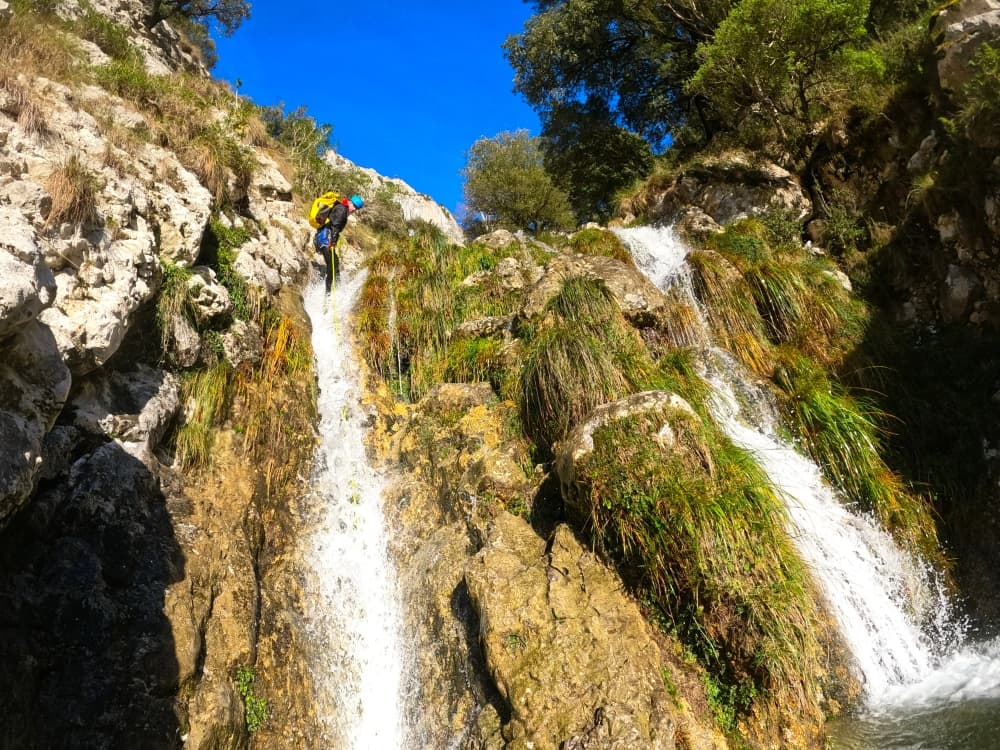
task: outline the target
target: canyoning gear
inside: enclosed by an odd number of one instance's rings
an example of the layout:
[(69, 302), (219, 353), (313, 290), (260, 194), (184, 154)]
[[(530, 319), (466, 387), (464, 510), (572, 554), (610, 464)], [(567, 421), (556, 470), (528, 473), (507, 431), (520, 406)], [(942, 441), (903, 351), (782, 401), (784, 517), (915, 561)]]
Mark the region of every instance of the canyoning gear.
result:
[(350, 196), (349, 201), (354, 205), (355, 209), (359, 209), (364, 206), (364, 202), (360, 195), (355, 194), (355, 195)]
[(323, 194), (315, 199), (312, 204), (308, 216), (309, 222), (313, 228), (318, 229), (322, 227), (327, 223), (330, 213), (335, 205), (343, 202), (342, 196), (335, 192), (330, 191)]

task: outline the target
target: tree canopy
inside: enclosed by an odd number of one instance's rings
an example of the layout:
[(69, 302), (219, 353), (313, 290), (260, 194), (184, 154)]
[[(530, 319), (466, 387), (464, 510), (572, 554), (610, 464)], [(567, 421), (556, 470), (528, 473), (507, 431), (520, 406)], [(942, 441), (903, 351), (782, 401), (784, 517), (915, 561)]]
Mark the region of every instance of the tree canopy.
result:
[(570, 102), (555, 107), (545, 123), (541, 140), (545, 165), (555, 182), (568, 193), (572, 208), (579, 222), (594, 220), (605, 222), (613, 214), (615, 194), (646, 176), (653, 166), (653, 153), (648, 143), (640, 136), (616, 124), (613, 115), (602, 100), (594, 98), (585, 103)]
[(251, 7), (247, 0), (151, 0), (149, 13), (147, 17), (147, 24), (150, 28), (160, 21), (178, 16), (204, 22), (214, 19), (220, 26), (226, 35), (232, 34), (250, 15)]
[(489, 229), (504, 228), (512, 230), (524, 229), (565, 228), (574, 224), (567, 195), (556, 186), (544, 166), (538, 138), (531, 137), (526, 130), (514, 132), (503, 132), (492, 138), (481, 138), (474, 143), (467, 154), (467, 163), (463, 171), (465, 203), (469, 212), (480, 216), (482, 224)]

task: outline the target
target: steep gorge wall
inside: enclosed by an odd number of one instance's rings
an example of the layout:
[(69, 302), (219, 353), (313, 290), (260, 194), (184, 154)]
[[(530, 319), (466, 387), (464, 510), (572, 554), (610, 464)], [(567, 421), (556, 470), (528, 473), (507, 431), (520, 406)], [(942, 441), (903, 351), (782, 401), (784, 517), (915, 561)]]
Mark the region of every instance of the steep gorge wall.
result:
[[(260, 319), (242, 320), (204, 252), (212, 224), (245, 229), (249, 239), (234, 249), (233, 266), (257, 303), (295, 319), (295, 300), (279, 301), (279, 293), (306, 273), (308, 233), (288, 180), (268, 153), (243, 146), (253, 160), (252, 178), (244, 185), (227, 176), (233, 191), (229, 215), (222, 216), (217, 198), (175, 151), (148, 137), (152, 115), (88, 82), (43, 77), (26, 56), (5, 69), (0, 90), (0, 483), (0, 600), (4, 605), (0, 692), (6, 715), (0, 738), (2, 747), (239, 747), (250, 742), (235, 678), (238, 667), (271, 666), (271, 678), (296, 688), (271, 694), (309, 697), (306, 677), (283, 678), (295, 650), (273, 617), (262, 620), (262, 578), (271, 577), (268, 600), (289, 607), (295, 591), (269, 563), (289, 540), (285, 488), (269, 486), (272, 468), (247, 461), (245, 439), (229, 426), (220, 430), (213, 450), (214, 470), (182, 474), (171, 437), (182, 412), (191, 408), (182, 388), (184, 379), (224, 357), (233, 371), (254, 372), (264, 356), (267, 330)], [(138, 33), (141, 6), (134, 3), (94, 3), (127, 30), (150, 75), (170, 75), (181, 65), (198, 68), (177, 45), (181, 38), (165, 24), (147, 34)], [(193, 268), (185, 294), (191, 314), (157, 321), (171, 266)], [(312, 432), (308, 423), (291, 426), (300, 432), (277, 458), (294, 466), (310, 459)], [(62, 192), (68, 166), (84, 179), (86, 206), (75, 214)], [(71, 41), (68, 46), (85, 54), (78, 66), (108, 63), (109, 57), (90, 42)], [(0, 10), (0, 32), (9, 40), (19, 19), (4, 3)], [(304, 403), (299, 383), (273, 404)], [(71, 19), (82, 10), (67, 3), (60, 11)], [(165, 325), (170, 329), (170, 350), (163, 349)], [(207, 321), (200, 335), (190, 320)], [(205, 118), (222, 118), (226, 112), (204, 112)], [(5, 55), (30, 54), (7, 46)]]

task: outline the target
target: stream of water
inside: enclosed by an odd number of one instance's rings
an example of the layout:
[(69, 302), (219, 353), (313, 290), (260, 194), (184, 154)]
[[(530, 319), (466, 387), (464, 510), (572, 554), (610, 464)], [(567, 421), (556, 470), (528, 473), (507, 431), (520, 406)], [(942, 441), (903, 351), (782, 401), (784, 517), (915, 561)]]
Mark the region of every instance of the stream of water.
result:
[[(1000, 747), (1000, 642), (970, 644), (929, 568), (903, 550), (869, 518), (851, 512), (813, 464), (777, 435), (777, 420), (769, 397), (727, 353), (712, 348), (703, 316), (701, 326), (706, 333), (705, 377), (714, 390), (713, 415), (733, 442), (753, 454), (785, 500), (791, 538), (820, 585), (854, 657), (858, 677), (865, 690), (865, 707), (859, 716), (842, 719), (832, 727), (834, 747), (844, 750), (986, 750)], [(641, 270), (662, 290), (682, 291), (695, 310), (702, 311), (691, 287), (686, 248), (670, 227), (617, 230)]]
[(305, 292), (305, 307), (313, 326), (312, 340), (319, 391), (320, 434), (312, 491), (313, 520), (304, 558), (310, 568), (307, 587), (310, 610), (306, 613), (309, 631), (317, 655), (313, 660), (313, 677), (317, 692), (317, 709), (327, 735), (322, 747), (334, 750), (396, 750), (409, 747), (404, 720), (404, 653), (399, 598), (394, 564), (388, 552), (386, 524), (381, 501), (385, 480), (367, 460), (364, 436), (369, 419), (361, 403), (362, 387), (360, 372), (350, 344), (349, 315), (365, 278), (363, 273), (343, 277), (329, 298), (320, 283), (313, 283)]

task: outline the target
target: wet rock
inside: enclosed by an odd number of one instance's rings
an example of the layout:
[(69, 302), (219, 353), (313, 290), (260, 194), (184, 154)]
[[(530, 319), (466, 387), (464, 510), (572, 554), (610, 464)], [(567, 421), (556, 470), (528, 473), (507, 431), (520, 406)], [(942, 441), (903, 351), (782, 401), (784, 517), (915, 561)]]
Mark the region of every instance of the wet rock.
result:
[(554, 747), (597, 748), (637, 747), (674, 749), (677, 730), (674, 706), (664, 687), (660, 649), (637, 607), (621, 591), (621, 582), (591, 554), (582, 548), (566, 525), (558, 527), (549, 546), (522, 519), (502, 513), (490, 527), (484, 548), (466, 565), (465, 581), (479, 617), (480, 635), (491, 674), (511, 713), (502, 731), (509, 748)]

